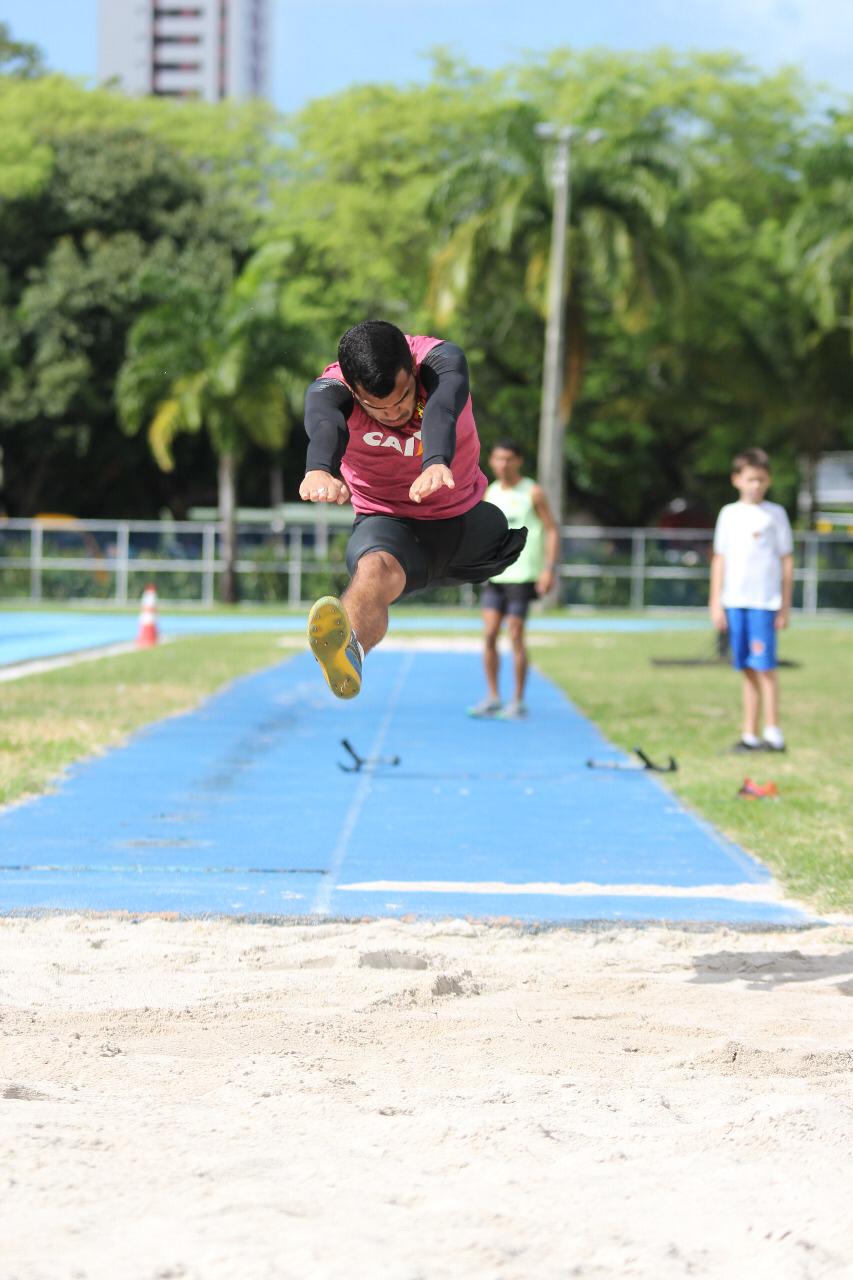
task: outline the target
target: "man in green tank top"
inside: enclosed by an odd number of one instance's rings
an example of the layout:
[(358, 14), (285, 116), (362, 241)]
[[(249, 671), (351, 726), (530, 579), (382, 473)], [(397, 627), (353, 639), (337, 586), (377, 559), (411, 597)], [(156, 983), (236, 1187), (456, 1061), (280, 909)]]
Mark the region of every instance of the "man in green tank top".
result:
[[(522, 474), (523, 456), (520, 446), (512, 440), (502, 440), (491, 450), (489, 467), (496, 478), (484, 494), (484, 501), (495, 505), (503, 511), (510, 529), (528, 527), (527, 542), (517, 560), (506, 570), (485, 584), (481, 597), (484, 623), (484, 663), (488, 696), (470, 711), (473, 716), (518, 719), (528, 714), (524, 699), (528, 662), (524, 631), (530, 601), (552, 590), (559, 565), (560, 541), (559, 527), (541, 487)], [(504, 617), (513, 652), (514, 696), (505, 706), (501, 701), (498, 683), (500, 661), (497, 644)]]

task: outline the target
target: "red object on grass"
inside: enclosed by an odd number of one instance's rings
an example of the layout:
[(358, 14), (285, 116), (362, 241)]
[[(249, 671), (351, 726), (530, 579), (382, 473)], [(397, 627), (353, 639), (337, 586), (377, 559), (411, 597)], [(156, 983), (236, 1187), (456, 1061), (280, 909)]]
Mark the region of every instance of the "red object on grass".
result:
[(771, 781), (764, 784), (760, 784), (747, 777), (737, 795), (749, 798), (771, 798), (778, 799), (778, 790), (775, 783)]

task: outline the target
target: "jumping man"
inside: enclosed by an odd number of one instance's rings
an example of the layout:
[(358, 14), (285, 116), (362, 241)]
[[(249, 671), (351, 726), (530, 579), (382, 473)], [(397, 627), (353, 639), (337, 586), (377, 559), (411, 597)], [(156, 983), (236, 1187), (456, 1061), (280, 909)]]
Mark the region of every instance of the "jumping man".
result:
[(472, 409), (466, 358), (460, 348), (439, 338), (407, 335), (388, 322), (373, 320), (354, 325), (340, 340), (337, 360), (306, 391), (305, 424), (309, 439), (306, 473), (299, 490), (302, 500), (343, 505), (351, 500), (356, 516), (346, 553), (351, 580), (341, 599), (323, 596), (311, 609), (308, 622), (309, 643), (334, 694), (350, 699), (361, 691), (363, 656), (379, 643), (387, 630), (389, 605), (401, 597), (439, 583), (481, 583), (515, 562), (525, 544), (527, 529), (510, 529), (501, 510), (482, 499), (488, 483), (479, 466), (480, 445)]

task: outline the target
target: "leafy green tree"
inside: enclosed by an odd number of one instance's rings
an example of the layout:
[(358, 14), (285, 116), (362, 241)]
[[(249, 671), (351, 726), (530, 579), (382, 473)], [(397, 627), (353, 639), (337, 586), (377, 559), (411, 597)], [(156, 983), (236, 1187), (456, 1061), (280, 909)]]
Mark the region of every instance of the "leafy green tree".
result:
[(801, 338), (805, 345), (815, 347), (826, 337), (843, 329), (853, 342), (853, 222), (850, 217), (853, 206), (853, 146), (851, 142), (853, 115), (838, 116), (810, 149), (803, 166), (803, 181), (799, 190), (799, 198), (786, 227), (785, 240), (785, 264), (796, 277), (796, 291), (804, 306), (805, 327)]
[[(521, 92), (527, 127), (494, 131), (496, 146), (456, 167), (465, 181), (456, 193), (444, 183), (436, 201), (451, 231), (436, 261), (433, 296), (477, 360), (477, 385), (490, 389), (485, 400), (501, 414), (500, 430), (522, 435), (533, 453), (538, 407), (546, 230), (540, 173), (532, 147), (532, 123), (537, 117), (604, 132), (600, 143), (575, 147), (565, 406), (573, 412), (567, 444), (571, 494), (587, 511), (609, 522), (646, 521), (673, 495), (685, 494), (707, 508), (725, 491), (730, 453), (756, 435), (781, 454), (780, 478), (786, 499), (794, 497), (796, 459), (789, 432), (790, 414), (776, 413), (784, 397), (803, 403), (806, 383), (781, 385), (775, 371), (790, 355), (790, 342), (777, 318), (790, 312), (789, 282), (779, 273), (780, 224), (796, 205), (804, 161), (816, 133), (808, 92), (793, 74), (760, 78), (731, 56), (679, 58), (665, 51), (653, 55), (579, 54), (565, 49), (510, 72), (509, 85)], [(487, 436), (494, 430), (489, 408), (482, 416)]]
[[(634, 336), (643, 330), (662, 300), (674, 309), (679, 303), (679, 274), (667, 223), (670, 206), (678, 196), (683, 160), (667, 137), (648, 128), (633, 135), (608, 134), (581, 144), (574, 168), (566, 318), (566, 359), (562, 407), (565, 427), (582, 392), (591, 312), (606, 311), (619, 329)], [(512, 104), (495, 112), (491, 148), (459, 162), (437, 189), (435, 204), (446, 239), (433, 261), (432, 297), (439, 324), (452, 325), (457, 314), (465, 314), (467, 330), (483, 322), (484, 281), (506, 278), (505, 292), (490, 296), (494, 314), (486, 317), (485, 330), (499, 343), (512, 328), (520, 325), (541, 351), (551, 219), (551, 196), (545, 177), (543, 149), (535, 134), (537, 114), (528, 104)], [(515, 282), (508, 280), (501, 268), (508, 260), (514, 268)], [(494, 359), (490, 345), (486, 366)]]
[[(679, 267), (683, 305), (652, 308), (646, 328), (627, 343), (606, 313), (599, 313), (592, 328), (590, 374), (569, 435), (569, 462), (578, 497), (607, 519), (650, 519), (665, 499), (660, 482), (708, 512), (729, 496), (728, 475), (731, 455), (746, 443), (762, 443), (774, 454), (774, 494), (794, 509), (800, 455), (841, 445), (844, 413), (850, 429), (849, 368), (838, 357), (845, 333), (837, 327), (809, 347), (802, 289), (808, 271), (805, 252), (786, 253), (790, 223), (816, 184), (812, 175), (818, 155), (835, 150), (823, 163), (824, 176), (840, 177), (846, 129), (795, 72), (761, 76), (732, 55), (679, 56), (663, 50), (654, 55), (570, 54), (554, 58), (550, 72), (526, 82), (535, 101), (561, 105), (570, 119), (593, 94), (596, 124), (608, 131), (616, 120), (657, 122), (685, 157), (686, 179), (672, 200), (667, 229), (668, 247)], [(837, 259), (830, 273), (838, 288), (842, 280)], [(567, 66), (583, 69), (584, 75), (562, 75)], [(816, 221), (826, 228), (825, 208)]]
[[(478, 420), (487, 446), (499, 433), (520, 436), (534, 454), (539, 405), (550, 209), (546, 156), (532, 129), (542, 119), (603, 132), (600, 141), (575, 146), (566, 410), (572, 413), (565, 454), (574, 509), (610, 523), (650, 520), (676, 494), (709, 508), (726, 496), (729, 456), (742, 443), (764, 443), (776, 456), (777, 495), (792, 503), (801, 453), (845, 445), (851, 430), (850, 112), (819, 97), (793, 73), (762, 77), (732, 55), (631, 54), (563, 49), (486, 74), (437, 54), (431, 83), (404, 88), (365, 86), (314, 102), (283, 126), (269, 109), (131, 99), (46, 74), (27, 79), (0, 73), (0, 430), (20, 510), (61, 503), (79, 512), (150, 513), (165, 501), (178, 511), (215, 478), (210, 430), (182, 430), (172, 438), (173, 471), (156, 467), (143, 431), (180, 379), (208, 372), (211, 397), (234, 320), (227, 302), (253, 248), (264, 246), (264, 281), (293, 341), (270, 361), (290, 373), (290, 418), (298, 422), (302, 385), (332, 357), (342, 329), (371, 314), (461, 342), (469, 355)], [(175, 332), (176, 365), (162, 345), (164, 375), (136, 436), (118, 431), (113, 388), (131, 329), (154, 307), (193, 317), (191, 295), (205, 316), (206, 347), (189, 360), (185, 335)], [(256, 487), (264, 453), (241, 426), (240, 488)], [(293, 431), (285, 448), (295, 470), (305, 459), (301, 434)]]
[(7, 23), (0, 21), (0, 76), (9, 76), (21, 79), (30, 79), (42, 74), (44, 68), (43, 55), (40, 49), (34, 44), (15, 40)]
[(490, 79), (472, 73), (446, 79), (443, 75), (432, 84), (402, 88), (385, 85), (360, 86), (313, 102), (288, 122), (290, 141), (280, 182), (270, 189), (270, 207), (262, 239), (291, 242), (298, 252), (299, 272), (286, 282), (289, 314), (303, 317), (307, 326), (324, 336), (326, 357), (345, 328), (369, 315), (382, 315), (411, 331), (421, 331), (432, 319), (427, 303), (430, 260), (437, 234), (429, 202), (439, 176), (449, 162), (480, 143), (480, 113), (495, 95)]
[[(676, 494), (708, 509), (726, 496), (729, 457), (746, 440), (761, 440), (777, 455), (777, 490), (790, 505), (796, 489), (797, 455), (819, 400), (830, 427), (820, 439), (839, 440), (838, 408), (848, 393), (838, 342), (845, 334), (841, 240), (823, 258), (838, 318), (816, 347), (796, 346), (808, 310), (795, 274), (784, 263), (787, 227), (800, 206), (809, 160), (829, 129), (822, 104), (795, 73), (761, 76), (733, 55), (628, 54), (562, 49), (487, 75), (438, 55), (432, 84), (405, 90), (370, 85), (315, 102), (290, 123), (292, 142), (261, 238), (287, 238), (296, 248), (299, 267), (284, 284), (288, 314), (314, 335), (320, 368), (344, 327), (374, 313), (462, 342), (469, 356), (478, 420), (486, 444), (509, 431), (536, 453), (550, 211), (546, 156), (532, 129), (543, 118), (605, 134), (598, 143), (575, 146), (565, 410), (572, 413), (566, 453), (573, 504), (592, 516), (614, 523), (649, 520)], [(838, 117), (835, 142), (842, 145), (850, 130)], [(816, 229), (830, 213), (824, 202)]]
[(108, 135), (130, 130), (174, 151), (192, 165), (198, 177), (232, 204), (239, 203), (245, 216), (259, 220), (261, 207), (282, 176), (284, 159), (280, 123), (273, 108), (264, 103), (180, 101), (155, 97), (132, 98), (113, 88), (89, 89), (59, 74), (43, 74), (32, 80), (0, 74), (0, 197), (8, 199), (41, 189), (50, 176), (55, 150), (67, 135)]
[(180, 434), (207, 432), (218, 459), (219, 509), (223, 533), (223, 596), (228, 603), (237, 600), (235, 512), (239, 463), (251, 441), (272, 452), (283, 449), (297, 415), (303, 374), (298, 364), (299, 341), (283, 322), (274, 274), (274, 250), (261, 251), (225, 292), (211, 288), (209, 280), (161, 279), (156, 290), (161, 301), (141, 316), (129, 334), (127, 357), (115, 387), (121, 421), (131, 435), (145, 429), (157, 464), (166, 472), (174, 468), (173, 446)]
[(129, 443), (117, 428), (112, 386), (124, 358), (127, 333), (134, 322), (155, 300), (152, 281), (172, 274), (228, 283), (248, 256), (250, 229), (241, 214), (219, 196), (212, 197), (187, 161), (156, 139), (124, 130), (115, 133), (69, 135), (56, 144), (51, 177), (40, 192), (5, 202), (0, 211), (0, 240), (4, 242), (5, 284), (0, 369), (5, 358), (6, 373), (0, 385), (0, 430), (6, 451), (10, 493), (16, 493), (18, 511), (28, 512), (51, 507), (80, 514), (127, 513), (149, 514), (170, 498), (142, 444)]

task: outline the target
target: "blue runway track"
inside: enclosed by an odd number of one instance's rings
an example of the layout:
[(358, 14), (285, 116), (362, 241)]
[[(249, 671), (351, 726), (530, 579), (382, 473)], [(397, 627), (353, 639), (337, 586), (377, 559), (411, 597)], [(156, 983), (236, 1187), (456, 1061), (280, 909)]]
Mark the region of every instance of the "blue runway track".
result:
[[(194, 712), (149, 726), (123, 748), (75, 767), (54, 793), (0, 813), (0, 911), (49, 908), (307, 916), (469, 916), (560, 923), (594, 920), (726, 921), (740, 926), (809, 924), (809, 917), (778, 900), (767, 870), (685, 810), (650, 774), (587, 770), (586, 758), (622, 758), (552, 684), (534, 671), (529, 688), (530, 719), (518, 722), (472, 720), (464, 708), (481, 695), (481, 666), (477, 654), (379, 650), (368, 658), (364, 693), (350, 704), (332, 698), (307, 653), (237, 682)], [(366, 757), (400, 755), (401, 763), (345, 774), (344, 736)]]
[[(133, 641), (137, 635), (138, 623), (135, 615), (66, 609), (37, 611), (0, 611), (0, 667)], [(190, 613), (165, 613), (160, 616), (161, 633), (166, 637), (193, 634), (220, 634), (244, 632), (304, 633), (305, 620), (303, 615), (245, 616), (236, 611), (233, 615), (203, 616)], [(662, 630), (708, 630), (708, 623), (699, 619), (601, 618), (576, 618), (542, 617), (529, 620), (532, 631), (563, 632), (609, 631), (614, 632), (645, 632)], [(413, 613), (398, 609), (392, 617), (392, 631), (459, 632), (478, 628), (478, 619)]]

